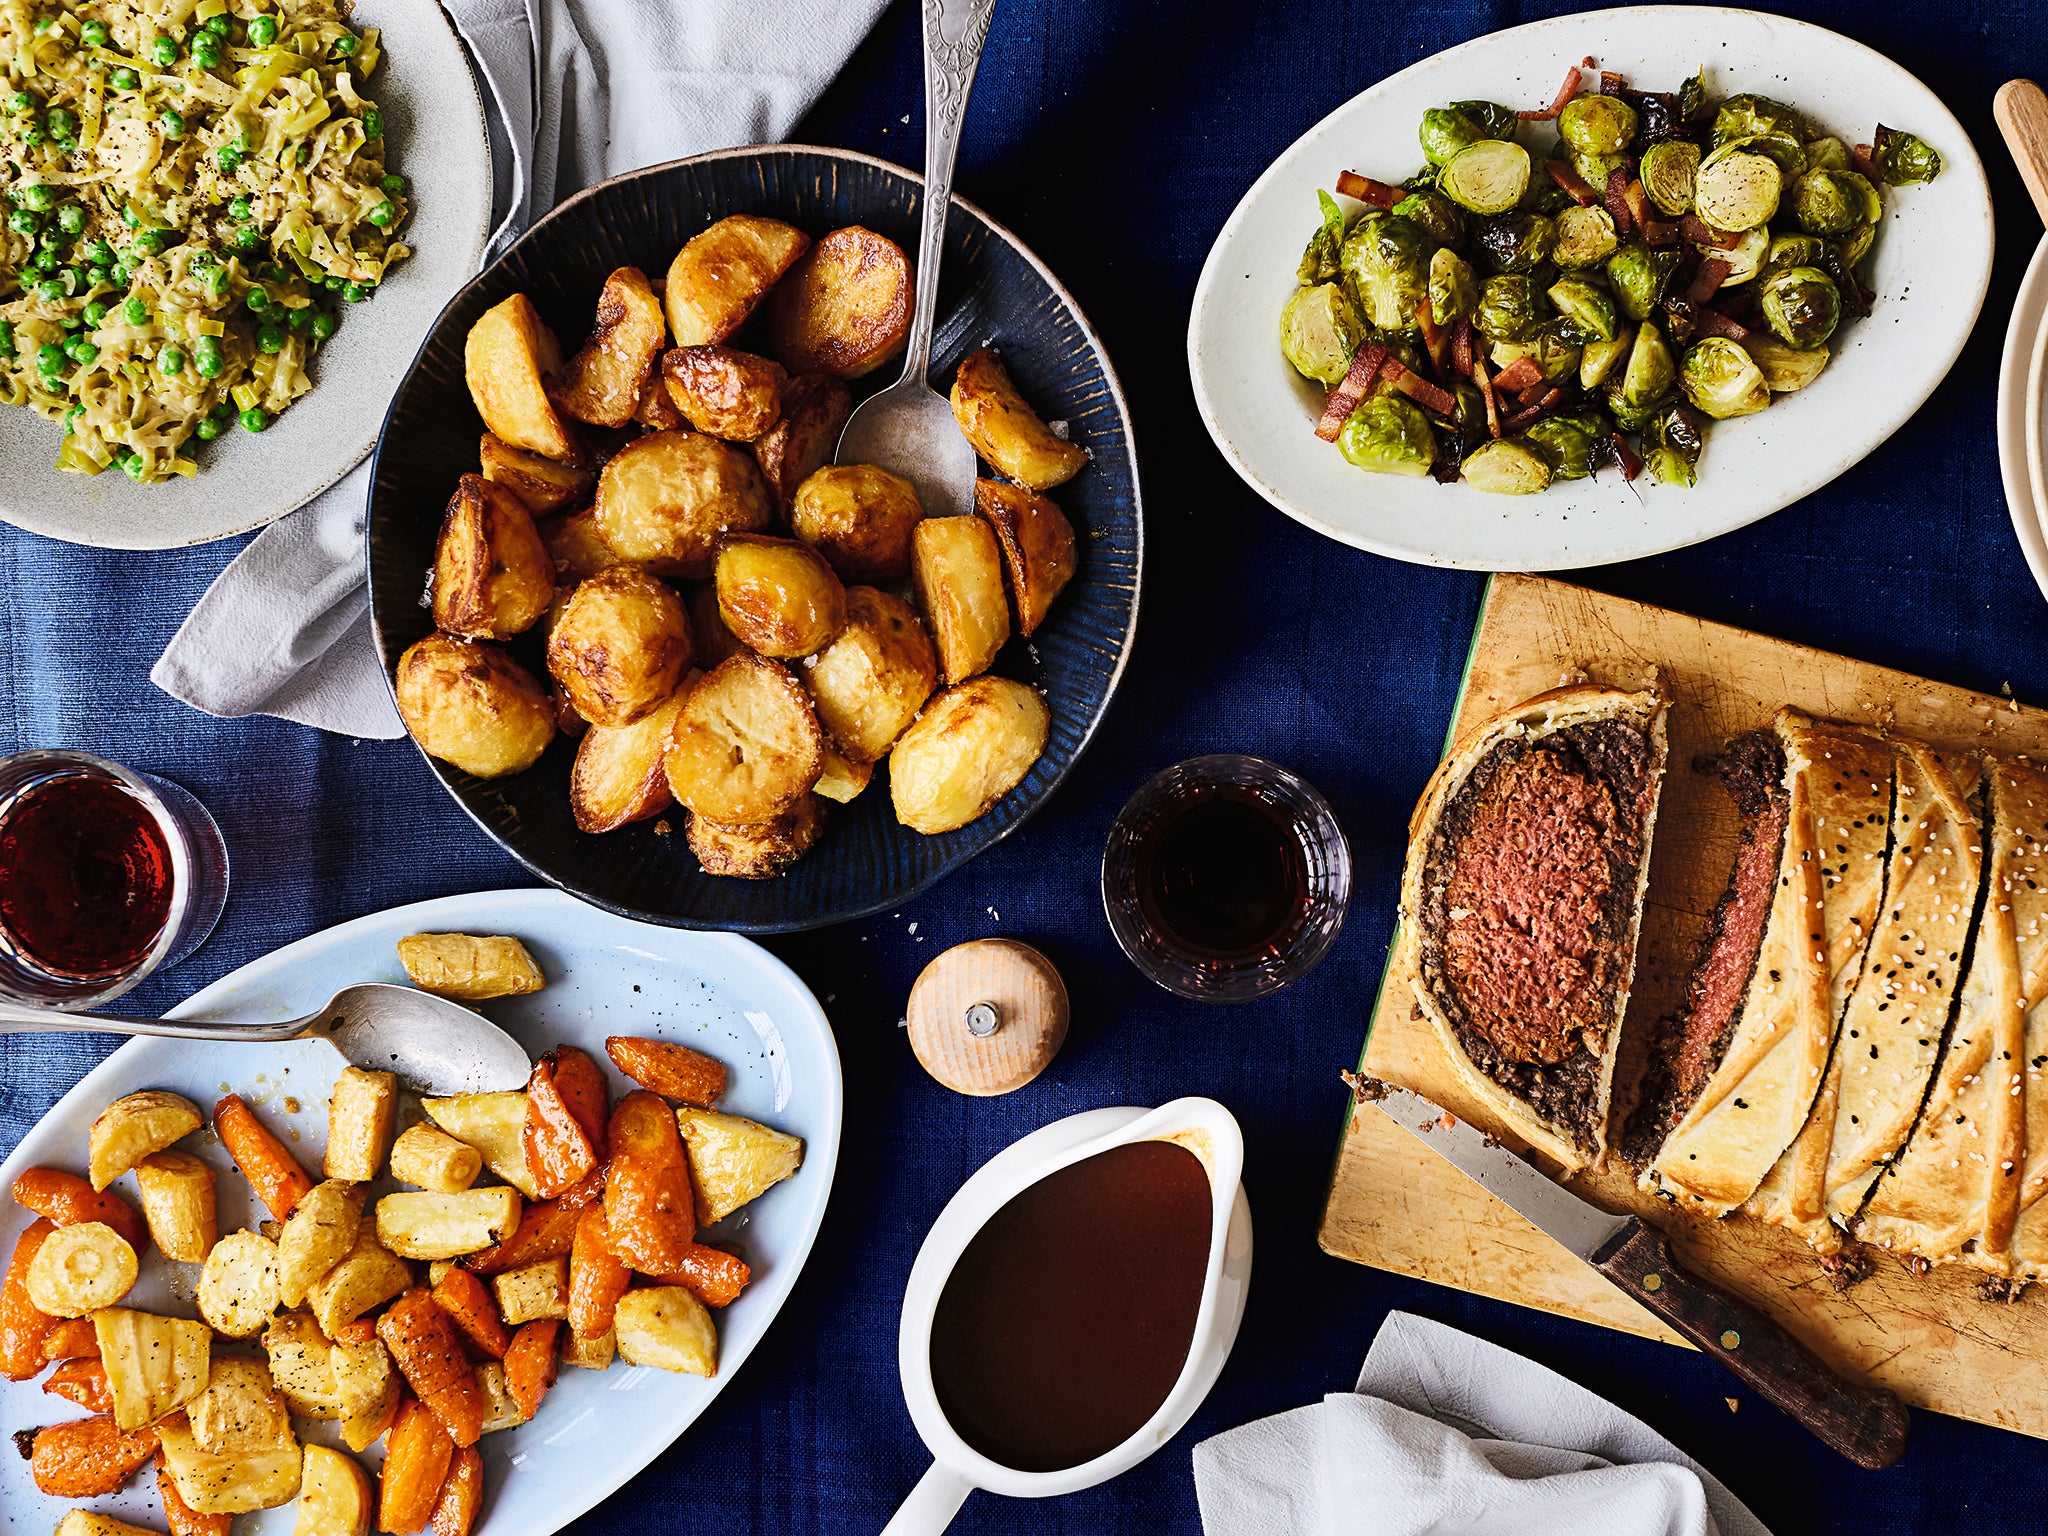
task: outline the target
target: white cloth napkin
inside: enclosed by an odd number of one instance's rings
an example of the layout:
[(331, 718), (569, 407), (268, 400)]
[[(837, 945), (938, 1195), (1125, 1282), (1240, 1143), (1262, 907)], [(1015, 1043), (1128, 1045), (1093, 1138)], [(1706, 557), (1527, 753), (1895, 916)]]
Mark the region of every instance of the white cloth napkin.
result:
[(1611, 1532), (1640, 1536), (1770, 1536), (1766, 1528), (1718, 1480), (1643, 1423), (1544, 1367), (1444, 1325), (1398, 1311), (1388, 1314), (1368, 1354), (1355, 1391), (1231, 1430), (1195, 1446), (1192, 1461), (1205, 1536), (1574, 1536)]
[[(875, 0), (443, 0), (477, 65), (491, 127), (499, 222), (487, 260), (555, 202), (611, 174), (716, 148), (782, 140), (839, 70), (887, 3)], [(369, 470), (364, 466), (258, 536), (209, 588), (150, 673), (158, 687), (208, 713), (225, 716), (265, 713), (357, 737), (393, 738), (403, 730), (383, 684), (369, 625), (361, 555)]]

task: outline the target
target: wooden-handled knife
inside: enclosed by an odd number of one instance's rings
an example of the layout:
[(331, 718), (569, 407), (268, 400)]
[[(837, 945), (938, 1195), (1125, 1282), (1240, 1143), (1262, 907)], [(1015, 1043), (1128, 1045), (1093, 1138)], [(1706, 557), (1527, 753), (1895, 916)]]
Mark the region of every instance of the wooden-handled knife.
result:
[(1905, 1451), (1909, 1429), (1908, 1411), (1891, 1392), (1842, 1379), (1767, 1315), (1678, 1266), (1663, 1235), (1634, 1217), (1613, 1215), (1578, 1197), (1496, 1142), (1415, 1093), (1390, 1087), (1377, 1106), (1398, 1124), (1671, 1325), (1770, 1402), (1790, 1414), (1824, 1442), (1861, 1466), (1877, 1470), (1896, 1463)]

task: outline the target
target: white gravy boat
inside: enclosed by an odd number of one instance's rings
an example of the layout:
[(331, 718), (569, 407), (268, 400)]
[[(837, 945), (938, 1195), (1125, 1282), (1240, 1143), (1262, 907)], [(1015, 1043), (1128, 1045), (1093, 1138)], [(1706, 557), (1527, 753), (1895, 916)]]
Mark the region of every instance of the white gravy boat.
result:
[[(1240, 1127), (1221, 1103), (1190, 1096), (1151, 1110), (1127, 1107), (1098, 1109), (1055, 1122), (1014, 1142), (970, 1177), (940, 1214), (918, 1254), (907, 1285), (899, 1332), (899, 1370), (912, 1421), (936, 1460), (894, 1516), (882, 1536), (938, 1536), (948, 1525), (976, 1487), (1012, 1497), (1037, 1498), (1077, 1491), (1116, 1477), (1152, 1454), (1183, 1427), (1214, 1385), (1234, 1342), (1245, 1308), (1252, 1257), (1251, 1215), (1241, 1183), (1243, 1147)], [(1051, 1173), (1112, 1148), (1143, 1140), (1166, 1140), (1183, 1146), (1201, 1161), (1210, 1181), (1212, 1216), (1207, 1267), (1189, 1353), (1171, 1390), (1149, 1420), (1130, 1438), (1094, 1459), (1056, 1472), (1021, 1472), (988, 1458), (967, 1444), (948, 1422), (936, 1396), (930, 1357), (935, 1311), (946, 1281), (969, 1243), (991, 1217), (1014, 1197)]]

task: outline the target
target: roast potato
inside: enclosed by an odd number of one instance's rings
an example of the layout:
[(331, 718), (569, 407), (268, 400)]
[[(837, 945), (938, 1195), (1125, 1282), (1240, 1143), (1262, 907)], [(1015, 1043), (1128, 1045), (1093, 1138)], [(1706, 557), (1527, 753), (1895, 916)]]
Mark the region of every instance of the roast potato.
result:
[(454, 1193), (407, 1191), (384, 1195), (375, 1206), (375, 1229), (378, 1242), (391, 1253), (410, 1259), (454, 1258), (481, 1251), (510, 1233), (517, 1225), (522, 1205), (518, 1192), (507, 1186), (487, 1186)]
[(399, 1375), (384, 1345), (373, 1336), (359, 1342), (336, 1342), (328, 1352), (335, 1404), (344, 1443), (352, 1450), (363, 1451), (385, 1432), (397, 1407), (399, 1395)]
[(783, 368), (772, 360), (722, 345), (675, 347), (660, 360), (668, 395), (689, 423), (699, 431), (733, 442), (753, 442), (780, 419), (788, 376)]
[(618, 1351), (629, 1363), (706, 1377), (717, 1374), (717, 1331), (708, 1310), (689, 1289), (681, 1286), (658, 1286), (629, 1291), (619, 1299), (614, 1330)]
[(300, 1488), (303, 1451), (288, 1426), (279, 1440), (263, 1446), (224, 1453), (210, 1451), (199, 1444), (183, 1414), (173, 1414), (158, 1426), (164, 1463), (184, 1505), (199, 1515), (228, 1515), (275, 1507), (288, 1502)]
[(433, 579), (433, 616), (438, 629), (469, 639), (504, 639), (526, 631), (546, 613), (555, 593), (555, 566), (525, 503), (511, 491), (478, 475), (464, 474), (447, 507), (437, 542)]
[(291, 1411), (305, 1418), (334, 1419), (339, 1415), (338, 1393), (333, 1368), (333, 1348), (310, 1313), (294, 1311), (276, 1317), (263, 1332), (261, 1342), (268, 1358), (270, 1376)]
[(911, 318), (914, 285), (911, 263), (900, 246), (886, 237), (860, 226), (847, 226), (824, 236), (796, 263), (770, 296), (765, 310), (771, 352), (792, 373), (823, 372), (845, 380), (869, 373), (899, 353), (906, 342)]
[(822, 773), (825, 739), (808, 692), (785, 667), (751, 652), (739, 652), (711, 671), (697, 684), (677, 718), (665, 755), (665, 766), (674, 798), (695, 813), (729, 825), (751, 825), (769, 821), (802, 800)]
[(559, 344), (525, 294), (515, 294), (485, 313), (471, 328), (465, 343), (465, 375), (474, 403), (490, 432), (507, 444), (559, 460), (576, 461), (580, 456), (580, 444), (546, 393), (545, 381), (561, 368)]
[(816, 548), (844, 578), (861, 581), (895, 581), (910, 570), (911, 533), (925, 514), (912, 482), (873, 465), (828, 465), (815, 471), (798, 487), (791, 513), (791, 527), (798, 537)]
[(655, 430), (688, 430), (689, 423), (673, 399), (658, 366), (644, 387), (633, 419), (639, 425)]
[(322, 1332), (331, 1338), (364, 1313), (409, 1289), (413, 1278), (410, 1267), (378, 1242), (374, 1221), (360, 1221), (353, 1251), (313, 1284), (306, 1300)]
[(353, 1251), (367, 1193), (367, 1185), (340, 1179), (326, 1179), (302, 1198), (285, 1221), (277, 1240), (275, 1283), (278, 1303), (287, 1308), (298, 1308), (310, 1286)]
[(779, 510), (787, 517), (793, 507), (797, 490), (807, 477), (832, 460), (840, 435), (853, 409), (850, 391), (838, 380), (826, 374), (814, 373), (792, 376), (783, 390), (782, 417), (752, 443), (754, 455)]
[(1060, 509), (1047, 498), (1009, 483), (984, 479), (976, 481), (975, 510), (995, 534), (1008, 576), (1018, 630), (1027, 637), (1033, 634), (1077, 567), (1076, 540), (1070, 523)]
[(376, 1510), (376, 1494), (368, 1473), (352, 1457), (323, 1445), (309, 1444), (304, 1447), (301, 1486), (298, 1494), (293, 1536), (368, 1536)]
[(847, 589), (847, 620), (836, 640), (806, 665), (804, 676), (820, 721), (841, 753), (852, 763), (869, 764), (886, 754), (937, 686), (938, 666), (933, 646), (915, 612), (902, 600), (872, 587), (858, 586)]
[(798, 1171), (802, 1161), (804, 1141), (743, 1117), (712, 1110), (685, 1106), (676, 1113), (692, 1172), (699, 1226), (713, 1225)]
[(750, 825), (721, 824), (692, 813), (688, 818), (687, 842), (706, 874), (749, 879), (770, 879), (783, 873), (813, 847), (823, 832), (826, 802), (816, 794), (806, 794), (790, 808), (768, 822)]
[(849, 803), (864, 791), (872, 778), (873, 763), (851, 761), (828, 745), (824, 769), (814, 789), (816, 794), (834, 803)]
[(594, 725), (624, 726), (653, 712), (673, 694), (694, 652), (688, 617), (673, 589), (641, 569), (620, 565), (579, 583), (553, 626), (547, 645), (547, 667), (579, 712)]
[(720, 343), (740, 328), (775, 284), (810, 246), (809, 237), (791, 225), (767, 218), (737, 214), (720, 220), (685, 244), (669, 266), (663, 298), (671, 334), (677, 347)]
[(550, 520), (539, 530), (552, 560), (556, 576), (558, 597), (564, 597), (575, 584), (622, 563), (619, 555), (610, 548), (598, 526), (594, 509), (588, 507)]
[(481, 438), (479, 456), (483, 477), (515, 493), (536, 518), (588, 501), (595, 475), (586, 467), (562, 462), (513, 446), (487, 431)]
[(522, 771), (537, 760), (555, 733), (552, 709), (541, 685), (498, 644), (466, 641), (438, 632), (412, 645), (400, 658), (396, 681), (397, 707), (409, 731), (425, 751), (479, 778), (492, 778)]
[(148, 1090), (129, 1094), (110, 1103), (94, 1120), (89, 1130), (89, 1177), (94, 1190), (103, 1190), (140, 1161), (168, 1147), (203, 1124), (198, 1106), (179, 1094), (162, 1090)]
[(727, 626), (720, 610), (715, 581), (695, 585), (689, 593), (686, 604), (696, 645), (696, 664), (708, 671), (733, 654), (746, 648)]
[(606, 464), (598, 483), (595, 512), (602, 539), (621, 559), (666, 576), (702, 578), (710, 574), (715, 543), (724, 533), (764, 528), (772, 515), (767, 487), (751, 457), (716, 438), (674, 431), (651, 433), (627, 445)]
[(553, 382), (549, 394), (558, 410), (580, 422), (603, 427), (623, 427), (633, 420), (667, 337), (662, 305), (641, 269), (629, 266), (612, 271), (604, 284), (597, 307), (593, 331)]
[(193, 1438), (205, 1450), (219, 1455), (256, 1450), (291, 1436), (287, 1404), (273, 1383), (267, 1364), (241, 1355), (212, 1358), (206, 1388), (184, 1405)]
[(523, 995), (538, 991), (546, 984), (544, 975), (519, 938), (508, 936), (480, 936), (457, 933), (422, 933), (403, 936), (396, 942), (396, 952), (412, 983), (423, 991), (462, 1001), (482, 1001), (509, 995)]
[(899, 822), (927, 835), (951, 831), (980, 817), (1023, 778), (1044, 750), (1051, 715), (1042, 697), (1028, 685), (998, 676), (981, 676), (941, 692), (895, 745), (890, 754), (891, 796)]
[(979, 454), (1004, 475), (1035, 491), (1046, 491), (1073, 477), (1090, 459), (1086, 449), (1056, 437), (1020, 395), (994, 351), (984, 346), (962, 361), (949, 397), (960, 428)]
[(1011, 626), (998, 541), (989, 525), (973, 515), (926, 518), (917, 524), (912, 535), (913, 577), (920, 604), (932, 633), (943, 680), (950, 686), (986, 669), (1009, 638)]
[(734, 534), (721, 539), (715, 558), (714, 585), (720, 614), (727, 630), (743, 644), (772, 659), (797, 659), (817, 652), (835, 636), (845, 621), (845, 591), (837, 575), (820, 555), (802, 542), (753, 534)]
[(593, 726), (580, 742), (570, 780), (570, 801), (577, 827), (586, 833), (603, 833), (659, 814), (673, 803), (664, 765), (665, 750), (675, 718), (686, 701), (691, 684), (686, 680), (666, 702), (641, 719), (620, 727)]
[(176, 1150), (164, 1150), (141, 1160), (134, 1169), (151, 1241), (166, 1258), (181, 1262), (203, 1262), (217, 1239), (215, 1172), (200, 1159)]

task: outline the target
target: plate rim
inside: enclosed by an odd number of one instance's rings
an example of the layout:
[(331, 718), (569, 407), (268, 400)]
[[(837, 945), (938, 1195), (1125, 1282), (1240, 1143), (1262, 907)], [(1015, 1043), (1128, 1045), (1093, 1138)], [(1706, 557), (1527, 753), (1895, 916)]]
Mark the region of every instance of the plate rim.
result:
[[(1996, 256), (1995, 209), (1976, 144), (1947, 103), (1905, 66), (1859, 40), (1814, 23), (1750, 7), (1665, 4), (1619, 6), (1551, 16), (1485, 32), (1428, 55), (1353, 94), (1290, 141), (1246, 190), (1216, 235), (1196, 283), (1187, 332), (1187, 360), (1197, 411), (1216, 449), (1244, 484), (1284, 515), (1337, 542), (1406, 563), (1464, 571), (1587, 569), (1669, 553), (1748, 527), (1825, 487), (1868, 457), (1910, 422), (1949, 374), (1973, 334), (1988, 294)], [(1931, 370), (1894, 427), (1855, 458), (1801, 483), (1773, 507), (1726, 526), (1692, 533), (1676, 542), (1647, 541), (1640, 547), (1559, 551), (1537, 563), (1437, 554), (1334, 524), (1259, 478), (1225, 435), (1205, 369), (1200, 333), (1211, 306), (1218, 301), (1225, 255), (1249, 219), (1253, 205), (1297, 147), (1364, 102), (1420, 71), (1437, 69), (1462, 54), (1504, 37), (1609, 21), (1653, 26), (1661, 19), (1737, 16), (1826, 38), (1830, 45), (1862, 55), (1915, 85), (1939, 111), (1956, 144), (1968, 150), (1966, 161), (1950, 154), (1950, 166), (1970, 168), (1982, 197), (1983, 259), (1968, 314), (1938, 370)]]
[[(446, 780), (440, 766), (407, 731), (404, 736), (445, 791), (494, 844), (551, 887), (616, 916), (661, 927), (746, 934), (790, 934), (870, 918), (913, 899), (994, 848), (1035, 817), (1065, 783), (1091, 745), (1115, 701), (1134, 649), (1143, 599), (1145, 532), (1141, 462), (1128, 401), (1106, 345), (1073, 294), (1017, 234), (971, 201), (954, 192), (950, 202), (980, 221), (1030, 265), (1070, 313), (1098, 363), (1121, 424), (1131, 467), (1131, 499), (1134, 540), (1129, 615), (1098, 707), (1085, 725), (1067, 762), (1045, 783), (1044, 790), (983, 845), (937, 867), (913, 883), (825, 915), (737, 924), (624, 906), (541, 867), (516, 848)], [(909, 168), (867, 153), (806, 143), (790, 142), (736, 146), (684, 157), (620, 173), (578, 191), (538, 219), (450, 298), (434, 321), (388, 402), (372, 460), (363, 552), (369, 618), (386, 695), (397, 709), (393, 664), (378, 615), (370, 504), (374, 502), (383, 452), (398, 403), (450, 313), (552, 219), (627, 183), (697, 165), (776, 154), (811, 154), (863, 165), (904, 177), (922, 189), (925, 177)]]
[(2042, 236), (2018, 286), (2001, 351), (1994, 419), (2002, 487), (2015, 534), (2025, 562), (2044, 597), (2048, 597), (2048, 507), (2040, 506), (2034, 495), (2028, 463), (2026, 401), (2029, 344), (2048, 327), (2048, 234)]

